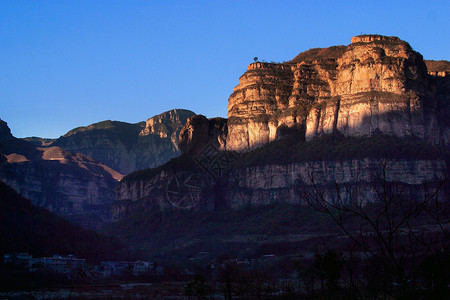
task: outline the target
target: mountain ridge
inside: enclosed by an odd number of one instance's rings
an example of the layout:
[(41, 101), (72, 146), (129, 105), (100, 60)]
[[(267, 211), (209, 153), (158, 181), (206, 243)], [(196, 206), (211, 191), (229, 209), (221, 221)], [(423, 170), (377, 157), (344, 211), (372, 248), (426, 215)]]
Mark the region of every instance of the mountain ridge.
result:
[(89, 156), (124, 174), (138, 170), (157, 166), (180, 154), (178, 147), (178, 138), (179, 132), (185, 123), (187, 118), (194, 115), (192, 111), (181, 109), (174, 109), (154, 116), (143, 122), (132, 124), (124, 122), (107, 120), (99, 122), (87, 126), (74, 128), (64, 135), (54, 141), (51, 145), (58, 146), (72, 152), (78, 152)]
[(83, 226), (96, 229), (111, 221), (110, 207), (115, 199), (115, 186), (125, 174), (136, 170), (157, 166), (178, 155), (178, 135), (187, 118), (194, 115), (190, 110), (175, 109), (155, 116), (146, 121), (133, 124), (117, 121), (106, 120), (86, 126), (77, 127), (55, 140), (35, 137), (22, 139), (18, 139), (13, 136), (6, 122), (0, 121), (0, 177), (24, 196), (30, 198), (34, 204), (43, 207)]
[[(347, 46), (334, 46), (327, 48), (314, 48), (301, 53), (288, 63), (277, 63), (255, 62), (250, 64), (230, 96), (228, 104), (228, 125), (227, 150), (247, 151), (277, 139), (280, 129), (285, 127), (305, 130), (305, 139), (338, 131), (349, 136), (359, 136), (370, 135), (374, 132), (404, 136), (414, 135), (427, 140), (434, 144), (449, 144), (449, 127), (438, 119), (442, 109), (448, 110), (448, 82), (445, 71), (438, 74), (434, 69), (429, 72), (421, 54), (413, 50), (409, 44), (396, 37), (386, 37), (378, 35), (364, 35), (352, 37), (352, 43)], [(437, 64), (429, 62), (430, 68), (437, 68)], [(446, 68), (442, 61), (439, 68)]]
[[(117, 186), (117, 200), (113, 206), (113, 218), (117, 221), (136, 209), (152, 211), (183, 207), (200, 210), (214, 210), (223, 207), (239, 207), (266, 204), (277, 201), (302, 204), (299, 191), (309, 189), (312, 183), (309, 172), (313, 172), (318, 184), (329, 198), (336, 197), (334, 181), (339, 177), (340, 183), (355, 187), (355, 194), (370, 200), (371, 196), (367, 194), (370, 178), (375, 178), (387, 167), (388, 181), (396, 182), (412, 194), (417, 193), (423, 183), (438, 181), (448, 175), (448, 148), (450, 128), (447, 120), (450, 113), (450, 77), (444, 74), (435, 74), (433, 70), (428, 71), (421, 54), (414, 51), (408, 43), (397, 38), (377, 35), (365, 35), (352, 38), (351, 45), (312, 49), (301, 53), (290, 62), (281, 64), (260, 62), (251, 63), (230, 96), (228, 103), (228, 118), (220, 130), (211, 132), (212, 121), (198, 116), (188, 119), (179, 142), (186, 154), (158, 168), (129, 174)], [(287, 146), (284, 141), (294, 141), (287, 149), (276, 148)], [(441, 192), (441, 196), (446, 199), (446, 192)], [(253, 160), (257, 165), (245, 163)], [(302, 158), (303, 152), (310, 160)], [(283, 161), (282, 155), (290, 155)], [(264, 155), (274, 156), (267, 159)]]
[(13, 137), (6, 122), (0, 121), (0, 179), (20, 193), (24, 197), (31, 199), (33, 204), (47, 209), (68, 219), (72, 219), (85, 227), (96, 228), (110, 221), (110, 206), (115, 197), (115, 185), (124, 176), (107, 166), (85, 155), (78, 153), (71, 153), (57, 146), (40, 147), (30, 142)]

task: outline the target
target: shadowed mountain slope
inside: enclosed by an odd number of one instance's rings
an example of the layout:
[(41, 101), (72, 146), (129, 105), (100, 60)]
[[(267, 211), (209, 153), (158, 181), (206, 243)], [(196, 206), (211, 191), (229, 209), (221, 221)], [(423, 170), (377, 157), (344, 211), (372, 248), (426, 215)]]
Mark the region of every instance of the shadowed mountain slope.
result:
[(110, 220), (110, 206), (115, 197), (114, 189), (117, 182), (121, 179), (123, 175), (103, 164), (85, 155), (77, 153), (71, 153), (56, 146), (48, 147), (39, 147), (29, 142), (15, 138), (11, 134), (6, 122), (0, 121), (0, 178), (24, 196), (28, 198), (36, 205), (48, 209), (57, 214), (77, 222), (87, 227), (95, 228)]
[(97, 123), (84, 127), (79, 127), (70, 131), (53, 142), (51, 146), (58, 146), (66, 150), (85, 154), (124, 174), (139, 170), (158, 166), (179, 155), (178, 140), (179, 132), (186, 122), (188, 117), (195, 115), (190, 110), (175, 109), (163, 113), (148, 119), (147, 121), (134, 124), (109, 120)]
[(83, 229), (77, 225), (71, 223), (45, 209), (34, 206), (29, 200), (21, 196), (3, 182), (0, 181), (0, 254), (20, 252), (27, 252), (35, 256), (50, 256), (56, 254), (66, 255), (71, 254), (84, 258), (91, 262), (108, 259), (119, 258), (121, 252), (124, 248), (118, 241), (113, 238), (102, 236), (90, 230)]
[[(182, 131), (181, 146), (185, 154), (160, 168), (128, 174), (117, 186), (117, 200), (113, 206), (113, 219), (119, 219), (139, 209), (152, 210), (188, 209), (209, 210), (250, 205), (262, 205), (279, 201), (302, 204), (301, 193), (314, 185), (319, 186), (328, 199), (338, 197), (341, 192), (337, 191), (335, 184), (350, 186), (355, 196), (366, 202), (376, 198), (369, 192), (371, 180), (386, 172), (386, 181), (400, 183), (410, 199), (417, 194), (425, 183), (438, 182), (448, 175), (448, 150), (450, 138), (450, 77), (444, 73), (434, 74), (447, 66), (445, 62), (429, 63), (406, 42), (396, 37), (373, 35), (354, 36), (349, 45), (310, 49), (286, 63), (253, 62), (240, 78), (228, 100), (228, 120), (213, 120), (198, 116), (189, 119)], [(443, 199), (448, 199), (447, 192), (441, 191)]]

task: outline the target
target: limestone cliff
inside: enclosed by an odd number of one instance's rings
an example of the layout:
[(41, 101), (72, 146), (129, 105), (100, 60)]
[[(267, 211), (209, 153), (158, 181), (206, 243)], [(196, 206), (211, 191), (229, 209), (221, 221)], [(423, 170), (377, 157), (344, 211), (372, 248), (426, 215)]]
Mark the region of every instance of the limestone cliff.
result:
[[(233, 170), (224, 177), (221, 182), (216, 182), (212, 185), (208, 186), (198, 170), (192, 169), (188, 170), (160, 172), (149, 178), (134, 178), (134, 180), (125, 180), (118, 185), (117, 196), (120, 201), (115, 203), (113, 214), (115, 219), (120, 219), (137, 207), (146, 207), (150, 209), (169, 209), (178, 208), (201, 209), (225, 207), (237, 208), (247, 205), (263, 205), (281, 201), (292, 203), (304, 204), (303, 193), (307, 193), (312, 182), (329, 198), (335, 198), (337, 192), (335, 184), (341, 185), (342, 198), (346, 191), (343, 186), (351, 188), (355, 195), (369, 201), (373, 201), (375, 196), (373, 188), (374, 180), (379, 179), (383, 171), (383, 166), (386, 166), (386, 178), (388, 182), (401, 184), (404, 193), (409, 194), (423, 191), (423, 182), (432, 182), (439, 178), (444, 178), (447, 173), (445, 161), (425, 159), (413, 161), (402, 159), (385, 160), (382, 165), (379, 159), (367, 159), (362, 160), (328, 161), (296, 163), (284, 165), (271, 165), (251, 166)], [(440, 200), (447, 199), (446, 191), (442, 188)]]
[(428, 74), (434, 76), (445, 77), (450, 75), (450, 62), (448, 61), (442, 60), (438, 61), (430, 60), (425, 60), (426, 66), (427, 66)]
[(227, 124), (227, 119), (219, 118), (208, 119), (202, 115), (196, 115), (189, 118), (180, 133), (179, 140), (179, 144), (180, 150), (184, 153), (199, 153), (205, 149), (209, 145), (210, 145), (220, 150), (226, 150)]
[[(296, 163), (284, 165), (267, 165), (248, 167), (231, 171), (229, 176), (236, 181), (231, 181), (227, 191), (226, 200), (229, 206), (237, 208), (246, 205), (255, 205), (268, 204), (276, 202), (285, 202), (305, 204), (304, 199), (311, 191), (311, 183), (315, 185), (328, 200), (337, 199), (337, 194), (344, 199), (350, 197), (349, 192), (355, 197), (364, 202), (374, 201), (379, 197), (374, 186), (378, 180), (382, 180), (383, 167), (385, 167), (387, 184), (394, 185), (403, 192), (398, 194), (408, 198), (414, 194), (420, 195), (423, 191), (423, 184), (434, 182), (439, 178), (444, 179), (448, 172), (445, 161), (441, 159), (437, 160), (422, 159), (413, 161), (402, 159), (384, 160), (381, 164), (379, 159), (366, 158), (362, 160), (327, 161)], [(440, 189), (440, 200), (448, 200), (447, 190)], [(434, 187), (429, 186), (429, 193), (434, 192)]]
[(23, 196), (28, 198), (36, 205), (47, 209), (66, 218), (79, 223), (84, 226), (94, 228), (110, 221), (110, 207), (115, 197), (114, 189), (116, 184), (123, 176), (109, 167), (82, 154), (68, 152), (58, 147), (39, 147), (34, 144), (13, 137), (6, 123), (1, 120), (0, 129), (0, 179), (12, 187)]
[[(419, 197), (424, 183), (436, 184), (448, 175), (448, 147), (450, 139), (450, 77), (446, 74), (447, 63), (426, 61), (405, 42), (398, 38), (375, 35), (353, 37), (351, 45), (312, 49), (300, 54), (289, 62), (280, 64), (259, 62), (252, 63), (241, 77), (228, 101), (228, 120), (213, 121), (201, 116), (192, 117), (180, 133), (180, 148), (185, 152), (183, 156), (158, 168), (130, 174), (119, 183), (113, 214), (116, 220), (138, 209), (167, 209), (172, 208), (209, 209), (271, 203), (279, 201), (302, 203), (302, 194), (310, 190), (313, 182), (330, 199), (339, 195), (335, 184), (350, 189), (353, 196), (364, 201), (377, 200), (372, 186), (385, 170), (388, 185), (399, 185), (405, 198)], [(448, 200), (448, 185), (440, 191), (441, 199)], [(212, 143), (217, 146), (206, 147)]]
[(420, 54), (412, 50), (410, 45), (396, 37), (388, 37), (376, 35), (353, 36), (351, 45), (312, 49), (300, 54), (290, 62), (279, 64), (258, 62), (250, 64), (246, 73), (240, 77), (240, 83), (233, 90), (228, 103), (228, 127), (227, 150), (247, 151), (276, 139), (283, 127), (296, 128), (305, 133), (305, 138), (310, 141), (313, 137), (338, 131), (349, 136), (366, 136), (375, 132), (399, 136), (416, 136), (434, 144), (448, 145), (449, 126), (438, 117), (441, 108), (448, 109), (449, 103), (448, 77), (438, 79), (427, 73), (427, 67)]
[(178, 140), (179, 132), (186, 122), (188, 117), (195, 115), (191, 111), (180, 109), (175, 109), (148, 119), (145, 123), (130, 124), (125, 122), (109, 121), (100, 122), (86, 127), (80, 127), (70, 131), (52, 143), (51, 145), (58, 146), (69, 151), (74, 152), (82, 153), (95, 159), (124, 174), (134, 171), (158, 166), (164, 163), (170, 159), (179, 155)]

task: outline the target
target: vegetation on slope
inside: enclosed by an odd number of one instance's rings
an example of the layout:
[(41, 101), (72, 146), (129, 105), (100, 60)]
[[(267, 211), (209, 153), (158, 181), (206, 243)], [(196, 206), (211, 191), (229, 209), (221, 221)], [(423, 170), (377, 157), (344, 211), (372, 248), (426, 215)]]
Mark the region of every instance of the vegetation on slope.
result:
[(136, 254), (139, 256), (146, 255), (158, 261), (185, 263), (188, 258), (194, 256), (203, 251), (209, 252), (211, 257), (218, 257), (222, 255), (232, 255), (236, 257), (243, 254), (243, 250), (249, 248), (256, 255), (268, 254), (288, 251), (308, 247), (308, 245), (301, 246), (301, 242), (278, 241), (278, 237), (293, 234), (305, 234), (312, 237), (320, 231), (336, 232), (331, 219), (309, 207), (284, 203), (274, 203), (266, 206), (250, 206), (239, 209), (231, 209), (216, 211), (171, 210), (162, 212), (154, 210), (138, 210), (126, 218), (105, 227), (104, 232), (109, 235), (113, 234), (129, 245), (137, 245), (142, 249), (148, 248), (152, 250)]
[(323, 60), (336, 59), (340, 57), (347, 49), (347, 47), (345, 46), (331, 46), (333, 47), (323, 48), (313, 48), (303, 52), (299, 54), (293, 59), (288, 63), (299, 63), (303, 61), (307, 62), (311, 62), (317, 60)]
[(425, 60), (425, 63), (429, 72), (435, 72), (450, 71), (450, 62), (445, 60), (433, 61), (435, 60)]
[[(263, 206), (248, 206), (238, 209), (232, 209), (213, 211), (173, 210), (164, 211), (154, 210), (137, 210), (130, 216), (105, 227), (104, 232), (109, 235), (113, 234), (134, 249), (134, 255), (143, 259), (150, 259), (162, 262), (186, 265), (191, 257), (196, 257), (199, 253), (207, 252), (211, 262), (218, 260), (222, 257), (240, 257), (259, 258), (264, 255), (288, 256), (303, 253), (313, 252), (315, 248), (327, 244), (336, 249), (343, 247), (350, 241), (339, 236), (340, 230), (329, 215), (309, 206), (279, 202)], [(361, 227), (361, 222), (357, 214), (345, 213), (342, 220), (348, 230), (370, 230), (365, 226)], [(415, 226), (423, 226), (427, 224), (434, 224), (435, 220), (427, 214), (421, 213), (415, 220)], [(378, 204), (368, 204), (367, 209), (370, 216), (376, 211), (384, 208)], [(393, 219), (402, 217), (402, 210), (394, 210)]]
[(55, 141), (52, 145), (60, 146), (65, 149), (67, 143), (71, 143), (77, 145), (81, 143), (85, 139), (94, 139), (103, 136), (114, 142), (120, 142), (130, 147), (137, 142), (139, 132), (145, 127), (145, 122), (141, 122), (136, 124), (124, 123), (126, 122), (112, 121), (108, 120), (93, 124), (86, 127), (80, 127), (73, 129)]
[(124, 248), (120, 242), (114, 238), (106, 237), (98, 234), (90, 230), (86, 230), (59, 217), (44, 209), (32, 205), (30, 201), (16, 193), (15, 191), (4, 183), (0, 181), (0, 254), (19, 252), (27, 252), (37, 257), (44, 256), (51, 256), (55, 254), (67, 255), (72, 254), (81, 258), (85, 258), (91, 262), (115, 258), (119, 257)]
[(326, 161), (386, 157), (396, 159), (431, 159), (440, 158), (445, 156), (442, 150), (429, 144), (418, 138), (411, 137), (403, 138), (379, 134), (374, 135), (370, 137), (346, 137), (339, 133), (319, 137), (307, 142), (304, 141), (300, 132), (286, 138), (274, 141), (259, 148), (241, 155), (240, 159), (236, 161), (233, 167), (238, 168), (256, 165), (284, 164), (309, 161)]
[(107, 120), (106, 121), (102, 121), (85, 127), (78, 127), (71, 130), (64, 135), (62, 136), (65, 137), (70, 136), (74, 134), (87, 131), (98, 130), (114, 129), (114, 131), (118, 131), (137, 130), (141, 129), (145, 126), (145, 122), (141, 122), (136, 124), (132, 124), (124, 122)]
[(172, 159), (163, 165), (156, 168), (141, 170), (133, 172), (125, 176), (122, 180), (123, 181), (133, 180), (138, 179), (144, 180), (150, 178), (154, 176), (162, 171), (174, 171), (191, 170), (195, 168), (195, 162), (193, 157), (187, 154), (183, 154), (180, 156)]
[[(319, 137), (307, 142), (304, 139), (303, 130), (287, 130), (286, 136), (251, 151), (243, 153), (233, 153), (233, 157), (238, 157), (230, 168), (241, 168), (249, 166), (283, 164), (296, 163), (310, 161), (330, 161), (335, 160), (340, 161), (344, 160), (370, 158), (415, 159), (429, 159), (444, 158), (449, 155), (446, 151), (431, 145), (418, 138), (412, 137), (403, 138), (381, 134), (376, 134), (370, 137), (347, 137), (339, 133)], [(196, 170), (195, 158), (186, 153), (156, 168), (142, 170), (131, 173), (124, 177), (122, 181), (142, 180), (150, 178), (163, 171), (177, 171)]]
[(29, 142), (30, 142), (38, 146), (44, 147), (49, 146), (57, 139), (45, 138), (38, 137), (32, 136), (34, 137), (28, 137), (21, 139)]

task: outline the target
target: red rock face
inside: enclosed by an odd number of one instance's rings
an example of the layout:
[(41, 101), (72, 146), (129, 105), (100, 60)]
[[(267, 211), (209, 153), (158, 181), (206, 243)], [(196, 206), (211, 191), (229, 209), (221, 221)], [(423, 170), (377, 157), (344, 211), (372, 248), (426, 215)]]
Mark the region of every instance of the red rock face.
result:
[(339, 131), (346, 135), (357, 136), (370, 135), (374, 132), (403, 136), (413, 135), (427, 140), (432, 143), (448, 143), (448, 129), (438, 124), (436, 113), (433, 109), (425, 111), (424, 106), (431, 108), (436, 107), (437, 103), (435, 91), (430, 87), (433, 83), (421, 55), (413, 50), (409, 44), (396, 37), (388, 37), (376, 35), (365, 35), (352, 38), (352, 44), (321, 49), (312, 49), (300, 54), (290, 62), (281, 64), (265, 63), (252, 63), (245, 74), (241, 76), (239, 85), (234, 88), (228, 104), (228, 127), (227, 150), (247, 151), (276, 139), (280, 127), (298, 127), (305, 131), (306, 140), (319, 135)]
[[(245, 166), (245, 156), (232, 152), (216, 151), (222, 154), (234, 153), (236, 161), (242, 158), (244, 165), (235, 164), (226, 166), (226, 172), (216, 173), (219, 180), (212, 181), (202, 180), (202, 176), (212, 170), (199, 168), (203, 158), (209, 159), (209, 153), (201, 152), (211, 143), (221, 150), (247, 151), (261, 146), (280, 137), (303, 139), (308, 140), (320, 135), (339, 132), (347, 136), (368, 136), (378, 133), (402, 137), (415, 136), (434, 144), (448, 145), (450, 140), (450, 77), (445, 77), (446, 63), (432, 62), (429, 71), (420, 54), (412, 50), (409, 44), (397, 38), (374, 35), (353, 37), (351, 45), (312, 49), (300, 54), (291, 61), (283, 64), (257, 62), (250, 64), (229, 98), (228, 107), (228, 120), (209, 120), (202, 115), (190, 118), (180, 134), (180, 149), (193, 157), (195, 168), (181, 168), (183, 161), (154, 172), (127, 177), (118, 184), (114, 216), (118, 220), (130, 211), (154, 206), (158, 209), (181, 208), (205, 209), (215, 208), (217, 204), (233, 207), (273, 203), (279, 201), (301, 203), (300, 195), (310, 189), (312, 173), (316, 183), (327, 197), (337, 199), (336, 183), (354, 187), (355, 196), (370, 202), (377, 198), (371, 189), (371, 180), (382, 171), (380, 161), (375, 158), (349, 158), (345, 160), (330, 157), (320, 161), (303, 161), (283, 163), (272, 160), (253, 162)], [(404, 184), (404, 191), (409, 195), (419, 194), (423, 183), (445, 177), (448, 172), (445, 159), (437, 158), (391, 157), (384, 162), (388, 170), (387, 181)], [(269, 152), (261, 151), (263, 155), (279, 155), (268, 146)], [(441, 199), (448, 199), (445, 190)]]
[(227, 126), (227, 119), (219, 118), (208, 119), (202, 115), (196, 115), (189, 118), (180, 133), (179, 140), (179, 148), (184, 153), (198, 154), (210, 144), (219, 150), (224, 150), (226, 146)]

